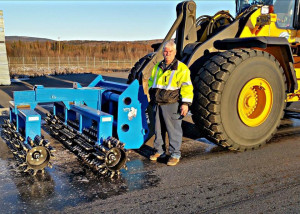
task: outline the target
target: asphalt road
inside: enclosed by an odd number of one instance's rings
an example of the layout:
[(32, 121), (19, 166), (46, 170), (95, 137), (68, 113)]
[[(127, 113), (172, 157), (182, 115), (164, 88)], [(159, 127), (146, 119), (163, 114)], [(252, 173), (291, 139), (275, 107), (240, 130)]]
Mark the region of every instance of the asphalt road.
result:
[[(63, 148), (60, 143), (52, 139), (52, 144), (57, 150), (52, 169), (47, 168), (45, 175), (30, 176), (18, 171), (11, 153), (4, 142), (0, 139), (0, 213), (37, 213), (42, 212), (75, 213), (252, 213), (300, 213), (300, 119), (291, 118), (287, 115), (279, 132), (270, 143), (258, 150), (239, 153), (224, 150), (204, 139), (194, 126), (189, 117), (183, 122), (184, 140), (182, 148), (182, 160), (176, 167), (167, 167), (164, 161), (153, 163), (147, 159), (151, 153), (152, 138), (139, 150), (130, 151), (129, 155), (128, 170), (122, 170), (120, 179), (110, 181), (101, 178), (82, 165), (73, 154)], [(49, 87), (72, 87), (72, 82), (77, 81), (86, 86), (95, 76), (91, 74), (84, 75), (76, 75), (41, 77), (0, 87), (0, 104), (2, 108), (6, 108), (14, 90), (28, 90), (35, 84), (42, 84)], [(106, 79), (121, 82), (127, 77), (127, 73), (108, 73), (103, 75)], [(48, 133), (43, 130), (43, 134), (49, 139)], [(38, 109), (43, 112), (43, 108)]]

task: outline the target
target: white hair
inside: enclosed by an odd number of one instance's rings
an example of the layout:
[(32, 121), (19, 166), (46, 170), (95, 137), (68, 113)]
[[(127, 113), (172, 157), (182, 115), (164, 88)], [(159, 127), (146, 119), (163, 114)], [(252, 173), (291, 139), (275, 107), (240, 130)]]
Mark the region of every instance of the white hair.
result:
[(163, 46), (163, 50), (166, 48), (164, 47), (169, 47), (174, 49), (175, 51), (176, 49), (176, 44), (173, 40), (169, 40), (165, 42)]

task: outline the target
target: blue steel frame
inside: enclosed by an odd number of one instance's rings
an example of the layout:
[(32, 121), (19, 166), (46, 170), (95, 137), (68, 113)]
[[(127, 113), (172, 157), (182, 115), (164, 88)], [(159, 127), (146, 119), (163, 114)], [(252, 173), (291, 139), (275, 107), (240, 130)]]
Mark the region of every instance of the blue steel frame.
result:
[[(82, 134), (82, 128), (91, 126), (91, 122), (94, 121), (97, 123), (97, 132), (98, 130), (97, 143), (99, 144), (106, 138), (112, 135), (114, 125), (117, 131), (117, 138), (121, 141), (125, 143), (125, 148), (130, 149), (135, 149), (140, 148), (147, 138), (149, 133), (145, 111), (148, 105), (147, 97), (143, 92), (142, 85), (141, 87), (136, 79), (131, 85), (106, 81), (99, 75), (90, 83), (88, 87), (83, 87), (78, 83), (74, 83), (72, 88), (45, 88), (41, 85), (36, 85), (32, 91), (18, 91), (14, 92), (14, 101), (10, 102), (10, 120), (13, 120), (21, 115), (20, 111), (24, 111), (23, 108), (30, 108), (28, 113), (25, 111), (28, 116), (39, 114), (32, 110), (39, 104), (52, 102), (55, 103), (52, 113), (57, 114), (58, 109), (64, 116), (66, 124), (68, 120), (79, 119), (79, 130)], [(32, 132), (40, 134), (40, 124), (39, 127), (35, 126), (30, 126), (30, 130), (26, 129), (26, 136)], [(102, 102), (109, 102), (109, 112), (102, 112)], [(16, 123), (17, 131), (22, 126), (17, 118)], [(24, 123), (30, 123), (27, 119)]]
[(29, 136), (32, 139), (34, 139), (36, 135), (42, 136), (41, 135), (41, 116), (35, 111), (31, 109), (18, 109), (18, 114), (15, 115), (14, 117), (15, 117), (19, 127), (18, 131), (19, 130), (23, 130), (22, 132), (24, 133), (21, 133), (25, 135), (26, 143)]

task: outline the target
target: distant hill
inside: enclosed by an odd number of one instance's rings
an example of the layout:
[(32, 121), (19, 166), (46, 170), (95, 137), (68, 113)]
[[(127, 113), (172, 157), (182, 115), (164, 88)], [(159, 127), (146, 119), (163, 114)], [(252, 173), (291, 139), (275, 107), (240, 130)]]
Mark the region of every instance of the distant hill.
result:
[(54, 40), (53, 40), (45, 38), (30, 37), (22, 36), (5, 36), (5, 40), (8, 41), (20, 41), (18, 40), (25, 42), (30, 42), (37, 41), (41, 42), (52, 41), (56, 41)]
[[(150, 44), (158, 43), (162, 42), (162, 39), (155, 39), (153, 40), (147, 40), (129, 41), (106, 41), (88, 40), (64, 40), (61, 42), (66, 42), (70, 44), (87, 44), (100, 43), (104, 43), (106, 44), (118, 42), (121, 43), (121, 42), (128, 43)], [(31, 37), (23, 36), (5, 36), (5, 40), (10, 42), (13, 41), (32, 42), (38, 41), (41, 42), (45, 42), (49, 41), (50, 42), (54, 42), (58, 40), (54, 40), (46, 38)]]
[(59, 42), (58, 41), (45, 38), (30, 37), (20, 36), (6, 36), (6, 43), (7, 55), (10, 57), (57, 57), (57, 56), (64, 57), (94, 57), (99, 58), (105, 60), (109, 60), (138, 59), (149, 53), (153, 52), (153, 48), (150, 46), (153, 44), (162, 42), (162, 40), (155, 40), (133, 41), (105, 41), (83, 40), (72, 40), (68, 41), (64, 40)]

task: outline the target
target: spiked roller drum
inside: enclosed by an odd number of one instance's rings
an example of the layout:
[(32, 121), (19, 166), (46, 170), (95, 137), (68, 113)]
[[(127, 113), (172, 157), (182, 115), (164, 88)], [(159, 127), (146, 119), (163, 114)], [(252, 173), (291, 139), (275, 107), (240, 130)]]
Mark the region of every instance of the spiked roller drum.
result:
[(46, 123), (50, 130), (50, 134), (54, 137), (60, 142), (68, 149), (74, 153), (83, 163), (89, 167), (94, 171), (106, 177), (118, 177), (122, 168), (127, 169), (126, 164), (128, 159), (126, 149), (124, 149), (124, 143), (122, 143), (114, 137), (110, 137), (103, 140), (102, 144), (96, 144), (97, 136), (95, 127), (85, 128), (82, 134), (74, 128), (79, 126), (77, 122), (72, 121), (68, 121), (68, 125), (64, 124), (58, 116), (47, 114), (47, 117), (45, 119)]
[(17, 161), (19, 168), (25, 172), (28, 172), (34, 175), (36, 175), (39, 171), (43, 173), (44, 172), (44, 168), (48, 166), (52, 167), (50, 161), (54, 151), (53, 147), (50, 146), (50, 142), (37, 135), (33, 140), (29, 136), (26, 141), (24, 137), (19, 133), (21, 132), (17, 132), (16, 126), (8, 120), (4, 120), (4, 124), (2, 124), (2, 136)]

